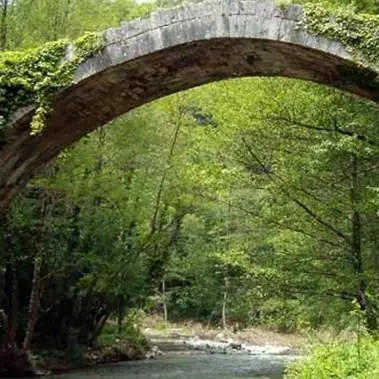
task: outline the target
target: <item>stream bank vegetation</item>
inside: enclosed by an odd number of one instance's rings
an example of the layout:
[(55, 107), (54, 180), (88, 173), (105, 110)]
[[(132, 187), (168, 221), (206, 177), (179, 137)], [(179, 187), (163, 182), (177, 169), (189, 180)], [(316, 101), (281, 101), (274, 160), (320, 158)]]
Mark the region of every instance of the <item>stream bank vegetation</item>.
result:
[[(14, 202), (0, 231), (0, 375), (12, 371), (14, 375), (34, 372), (33, 362), (43, 368), (50, 365), (45, 362), (60, 356), (75, 362), (99, 350), (110, 352), (118, 342), (129, 350), (131, 343), (137, 358), (148, 346), (138, 328), (139, 312), (158, 313), (171, 322), (192, 320), (237, 331), (258, 326), (287, 333), (329, 329), (336, 334), (347, 332), (351, 339), (316, 349), (309, 360), (297, 364), (288, 371), (289, 378), (327, 378), (333, 368), (342, 379), (346, 373), (352, 378), (375, 377), (371, 360), (377, 350), (379, 273), (379, 109), (376, 105), (319, 85), (284, 79), (239, 79), (209, 85), (172, 96), (145, 106), (113, 121), (75, 144), (38, 173)], [(86, 31), (94, 32), (136, 15), (145, 15), (153, 7), (124, 0), (45, 0), (41, 2), (15, 0), (1, 2), (0, 41), (2, 50), (31, 48), (43, 43), (62, 38), (75, 39)], [(345, 1), (342, 6), (359, 11), (377, 12), (375, 1), (357, 2)], [(167, 6), (174, 3), (162, 1), (156, 5)]]
[(286, 379), (310, 379), (349, 378), (364, 379), (379, 378), (378, 342), (370, 337), (368, 337), (359, 342), (359, 348), (356, 343), (341, 342), (332, 342), (327, 345), (321, 345), (314, 348), (310, 357), (298, 362), (294, 364), (287, 370)]

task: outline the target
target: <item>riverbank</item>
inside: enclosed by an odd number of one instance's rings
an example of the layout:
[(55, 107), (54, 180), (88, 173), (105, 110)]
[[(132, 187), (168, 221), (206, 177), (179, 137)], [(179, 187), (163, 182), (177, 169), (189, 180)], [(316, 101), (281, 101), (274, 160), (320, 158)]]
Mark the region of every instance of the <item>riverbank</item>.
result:
[[(115, 326), (111, 322), (105, 329), (98, 347), (94, 348), (79, 349), (75, 352), (47, 351), (39, 351), (27, 357), (31, 364), (23, 374), (41, 376), (55, 374), (112, 363), (153, 359), (162, 354), (167, 358), (171, 355), (212, 354), (221, 354), (278, 355), (295, 355), (300, 354), (305, 344), (305, 339), (298, 335), (280, 333), (260, 328), (250, 328), (243, 330), (224, 329), (208, 326), (195, 322), (165, 323), (160, 318), (148, 317), (139, 325), (138, 338), (133, 342), (119, 336), (115, 330)], [(13, 375), (0, 375), (1, 376), (18, 376), (14, 371)]]
[(94, 348), (89, 348), (79, 356), (75, 357), (69, 357), (64, 354), (53, 354), (50, 352), (41, 352), (37, 355), (33, 356), (33, 364), (36, 375), (40, 376), (58, 373), (99, 365), (120, 362), (145, 359), (148, 349), (140, 344), (127, 341), (120, 341), (114, 344), (101, 346)]
[[(157, 379), (217, 379), (231, 379), (242, 378), (257, 379), (263, 377), (273, 379), (282, 379), (286, 367), (298, 357), (288, 350), (286, 335), (262, 330), (247, 330), (235, 333), (231, 330), (222, 330), (195, 323), (164, 323), (160, 320), (148, 317), (139, 323), (140, 329), (151, 346), (163, 351), (162, 357), (159, 353), (150, 358), (158, 358), (110, 365), (101, 365), (84, 370), (74, 371), (51, 379), (85, 379), (89, 377), (93, 379), (121, 379), (125, 377), (132, 379), (150, 379), (153, 372)], [(250, 345), (238, 342), (237, 338), (259, 344), (249, 351), (245, 349)], [(301, 344), (301, 338), (297, 339), (293, 335), (290, 343), (291, 349)], [(285, 344), (285, 351), (281, 350)], [(233, 337), (233, 342), (228, 338)]]
[(93, 366), (119, 362), (134, 361), (145, 359), (150, 349), (149, 344), (143, 344), (127, 341), (119, 341), (111, 345), (105, 345), (94, 348), (80, 349), (74, 353), (72, 351), (68, 352), (58, 351), (35, 351), (32, 353), (27, 353), (23, 350), (19, 349), (5, 350), (0, 351), (0, 377), (21, 377), (44, 376), (61, 373), (84, 368), (88, 368)]
[(243, 350), (252, 352), (257, 351), (262, 352), (271, 350), (272, 352), (289, 351), (295, 354), (302, 353), (308, 342), (306, 337), (298, 334), (290, 334), (282, 333), (262, 328), (248, 328), (236, 331), (233, 327), (225, 329), (194, 322), (167, 323), (158, 318), (148, 317), (142, 324), (142, 332), (152, 345), (158, 345), (163, 351), (168, 350), (178, 350), (178, 351), (191, 349), (206, 350), (206, 344), (214, 346), (223, 353), (224, 351)]

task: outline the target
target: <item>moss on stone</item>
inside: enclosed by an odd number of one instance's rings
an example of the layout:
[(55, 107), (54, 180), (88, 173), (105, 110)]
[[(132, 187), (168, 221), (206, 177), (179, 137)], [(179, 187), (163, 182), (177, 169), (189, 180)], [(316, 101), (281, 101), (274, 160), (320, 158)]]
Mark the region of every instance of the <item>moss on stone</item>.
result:
[[(103, 39), (101, 35), (96, 33), (89, 33), (72, 43), (66, 39), (46, 44), (41, 47), (21, 52), (5, 52), (0, 55), (0, 129), (4, 138), (6, 129), (11, 126), (13, 116), (15, 111), (23, 106), (34, 105), (35, 109), (31, 125), (31, 134), (38, 134), (43, 130), (47, 115), (51, 109), (51, 102), (56, 93), (69, 85), (72, 81), (75, 70), (82, 61), (102, 50), (103, 44)], [(71, 59), (66, 56), (69, 46), (73, 49)]]
[[(5, 137), (7, 128), (11, 126), (14, 113), (23, 106), (34, 105), (35, 109), (31, 125), (31, 134), (38, 134), (43, 130), (55, 94), (71, 84), (75, 70), (81, 62), (102, 49), (103, 40), (100, 34), (92, 33), (84, 36), (71, 44), (68, 39), (46, 44), (39, 48), (22, 52), (5, 52), (0, 55), (0, 133)], [(372, 68), (375, 73), (379, 65), (379, 16), (355, 13), (351, 11), (337, 10), (331, 12), (322, 5), (318, 4), (310, 4), (305, 1), (304, 8), (304, 20), (299, 23), (301, 27), (307, 31), (339, 42), (348, 48), (356, 60), (361, 63), (363, 67)], [(286, 6), (293, 0), (277, 0), (282, 7)], [(70, 45), (73, 51), (70, 59), (66, 56)]]
[(379, 16), (369, 14), (355, 13), (351, 11), (337, 10), (332, 12), (320, 4), (304, 4), (304, 20), (301, 24), (306, 30), (315, 34), (320, 35), (339, 42), (347, 48), (354, 57), (361, 63), (375, 68), (379, 68)]

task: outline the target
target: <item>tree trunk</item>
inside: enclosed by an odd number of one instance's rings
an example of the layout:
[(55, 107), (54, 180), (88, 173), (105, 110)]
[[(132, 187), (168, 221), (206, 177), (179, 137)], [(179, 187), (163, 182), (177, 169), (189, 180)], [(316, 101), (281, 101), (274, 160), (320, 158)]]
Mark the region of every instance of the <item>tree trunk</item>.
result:
[(167, 306), (166, 289), (166, 283), (164, 278), (162, 281), (162, 295), (163, 303), (164, 321), (167, 322), (168, 320), (168, 311)]
[(121, 335), (122, 333), (123, 322), (125, 315), (125, 309), (123, 304), (121, 300), (120, 301), (118, 308), (117, 317), (118, 330), (118, 334)]
[[(359, 184), (359, 164), (357, 156), (354, 153), (352, 164), (351, 198), (351, 202), (353, 213), (352, 217), (351, 230), (351, 252), (353, 261), (353, 265), (355, 272), (357, 276), (358, 286), (358, 291), (363, 297), (366, 289), (366, 284), (363, 275), (362, 248), (361, 246), (362, 242), (362, 233), (361, 216), (359, 210), (360, 197)], [(361, 302), (361, 308), (364, 309), (364, 304)]]
[(369, 332), (373, 332), (377, 330), (378, 327), (376, 314), (374, 304), (370, 301), (367, 300), (366, 295), (367, 284), (364, 276), (364, 272), (362, 252), (362, 221), (359, 207), (361, 200), (361, 195), (359, 185), (360, 170), (358, 158), (354, 153), (352, 163), (351, 202), (353, 211), (351, 227), (351, 251), (355, 273), (357, 277), (358, 287), (356, 298), (361, 310), (366, 312), (366, 325)]
[(10, 229), (10, 223), (7, 217), (3, 216), (5, 250), (9, 258), (6, 268), (5, 276), (7, 304), (7, 331), (5, 339), (5, 348), (16, 349), (17, 347), (17, 343), (16, 338), (18, 326), (18, 281), (16, 269), (16, 264), (15, 253), (12, 238), (12, 233)]
[(5, 346), (12, 349), (17, 347), (16, 337), (17, 333), (18, 325), (17, 315), (18, 311), (18, 292), (17, 277), (14, 262), (11, 262), (7, 267), (9, 291), (9, 296), (7, 317), (8, 319), (7, 330), (6, 341)]
[(181, 119), (177, 123), (172, 142), (171, 144), (164, 171), (158, 186), (154, 210), (151, 222), (151, 227), (150, 236), (154, 235), (157, 229), (157, 224), (160, 207), (161, 201), (163, 194), (166, 178), (171, 167), (171, 163), (174, 156), (174, 153), (178, 138), (180, 130), (181, 124)]
[(1, 21), (0, 40), (0, 50), (3, 51), (6, 49), (7, 41), (7, 26), (8, 6), (8, 0), (3, 0), (1, 3), (2, 7), (1, 12)]
[(106, 313), (100, 319), (94, 332), (93, 331), (93, 336), (92, 340), (89, 341), (89, 345), (91, 346), (95, 346), (96, 341), (99, 336), (101, 333), (109, 317), (109, 315), (110, 314)]
[(31, 345), (35, 327), (37, 321), (38, 313), (40, 302), (40, 282), (41, 274), (42, 258), (39, 254), (34, 261), (34, 265), (32, 286), (29, 303), (28, 319), (28, 323), (25, 337), (23, 347), (25, 350), (29, 350)]
[(223, 298), (222, 311), (222, 321), (223, 329), (226, 329), (227, 327), (227, 309), (228, 291), (228, 286), (229, 288), (228, 282), (228, 278), (225, 276), (224, 280), (225, 284), (224, 294)]

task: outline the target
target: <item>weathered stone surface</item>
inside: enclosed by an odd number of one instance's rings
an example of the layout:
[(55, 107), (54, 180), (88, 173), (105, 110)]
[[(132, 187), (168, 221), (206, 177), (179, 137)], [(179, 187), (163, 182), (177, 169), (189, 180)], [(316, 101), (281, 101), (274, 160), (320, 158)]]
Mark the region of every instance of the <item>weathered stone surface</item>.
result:
[(166, 95), (217, 80), (246, 76), (281, 76), (308, 80), (340, 88), (379, 103), (379, 87), (376, 81), (377, 72), (360, 68), (341, 44), (305, 32), (298, 26), (303, 17), (302, 7), (295, 5), (285, 10), (266, 0), (216, 0), (154, 13), (150, 18), (123, 23), (121, 27), (104, 31), (106, 46), (101, 54), (86, 61), (77, 69), (73, 84), (57, 96), (45, 130), (38, 136), (30, 136), (31, 109), (20, 110), (16, 115), (13, 127), (8, 132), (8, 143), (0, 149), (0, 209), (5, 210), (16, 193), (30, 178), (36, 169), (53, 158), (65, 148), (99, 126), (136, 107)]

